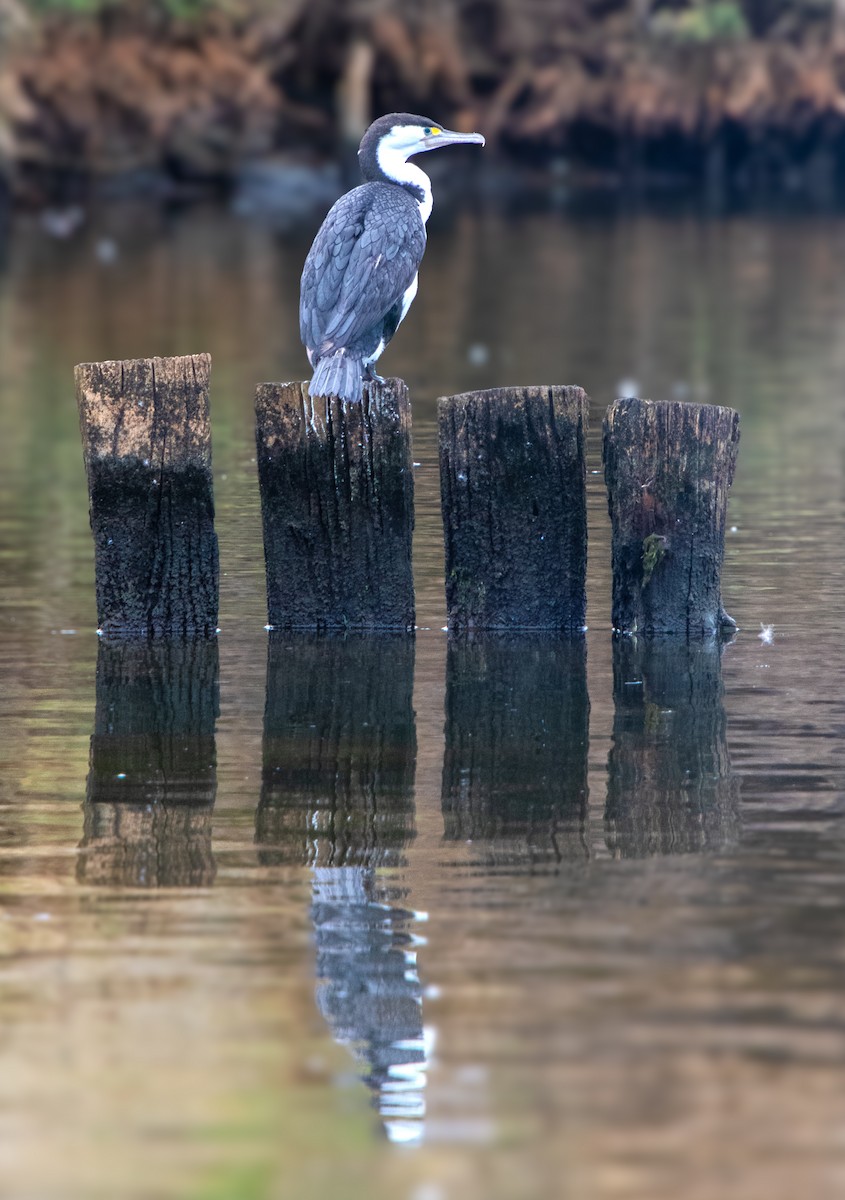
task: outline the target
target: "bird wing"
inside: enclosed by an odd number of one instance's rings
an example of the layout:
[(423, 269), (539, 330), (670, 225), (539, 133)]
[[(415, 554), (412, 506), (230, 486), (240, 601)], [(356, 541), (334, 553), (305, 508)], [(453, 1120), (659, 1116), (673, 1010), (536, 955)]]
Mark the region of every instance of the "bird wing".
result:
[(332, 207), (315, 239), (303, 268), (300, 308), (300, 330), (303, 343), (320, 357), (341, 346), (348, 346), (378, 322), (400, 301), (416, 275), (425, 247), (425, 230), (416, 202), (403, 189), (390, 185), (368, 184), (355, 189), (342, 198)]

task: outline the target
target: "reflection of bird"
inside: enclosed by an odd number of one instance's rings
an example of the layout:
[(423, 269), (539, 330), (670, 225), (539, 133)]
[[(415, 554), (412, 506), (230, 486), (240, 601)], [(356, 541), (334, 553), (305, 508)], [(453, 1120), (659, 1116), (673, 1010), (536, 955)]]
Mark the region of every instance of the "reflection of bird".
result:
[(369, 866), (316, 867), (313, 878), (313, 902), (311, 912), (315, 933), (318, 984), (317, 1003), (337, 1042), (348, 1045), (367, 1068), (365, 1080), (372, 1091), (390, 1141), (417, 1141), (422, 1137), (428, 1057), (422, 1010), (422, 990), (417, 972), (413, 933), (409, 927), (417, 915), (387, 902), (384, 884)]
[(358, 154), (365, 183), (340, 198), (328, 213), (306, 259), (301, 281), (300, 332), (314, 373), (310, 388), (311, 396), (336, 396), (347, 401), (359, 401), (362, 396), (362, 378), (378, 379), (372, 368), (408, 311), (417, 289), (417, 272), (426, 244), (425, 224), (432, 209), (431, 183), (424, 171), (406, 160), (414, 155), (448, 145), (464, 143), (485, 144), (481, 134), (451, 132), (422, 117), (405, 114), (391, 114), (376, 120), (363, 137)]

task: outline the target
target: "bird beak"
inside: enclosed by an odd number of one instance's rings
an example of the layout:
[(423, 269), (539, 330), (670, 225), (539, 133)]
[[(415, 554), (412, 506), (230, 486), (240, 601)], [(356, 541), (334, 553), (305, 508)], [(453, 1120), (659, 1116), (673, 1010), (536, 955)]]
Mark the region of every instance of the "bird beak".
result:
[(460, 144), (474, 144), (485, 145), (485, 139), (480, 133), (465, 133), (442, 129), (423, 138), (423, 147), (427, 150), (438, 148), (442, 146)]

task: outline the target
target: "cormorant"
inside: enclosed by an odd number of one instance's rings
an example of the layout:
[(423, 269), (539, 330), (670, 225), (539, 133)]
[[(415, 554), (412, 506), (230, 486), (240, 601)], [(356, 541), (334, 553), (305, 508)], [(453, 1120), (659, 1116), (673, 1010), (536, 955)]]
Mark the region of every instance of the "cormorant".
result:
[(485, 144), (481, 134), (452, 132), (425, 118), (396, 112), (377, 119), (364, 134), (358, 153), (364, 183), (341, 197), (331, 209), (316, 236), (306, 260), (301, 279), (300, 332), (314, 373), (310, 386), (311, 396), (336, 396), (345, 401), (361, 401), (363, 380), (380, 380), (372, 368), (407, 313), (416, 293), (418, 268), (426, 245), (425, 225), (433, 206), (430, 178), (408, 158), (447, 145), (467, 143)]

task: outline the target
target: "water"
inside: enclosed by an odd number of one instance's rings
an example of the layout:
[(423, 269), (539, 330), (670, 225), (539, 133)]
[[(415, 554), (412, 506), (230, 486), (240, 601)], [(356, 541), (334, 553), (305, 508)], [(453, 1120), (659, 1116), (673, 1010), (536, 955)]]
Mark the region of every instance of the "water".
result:
[[(253, 384), (303, 374), (296, 332), (297, 277), (311, 231), (284, 235), (205, 209), (174, 214), (109, 211), (61, 244), (21, 221), (0, 274), (0, 1168), (4, 1194), (16, 1198), (388, 1197), (400, 1200), (835, 1197), (845, 1186), (843, 706), (845, 591), (845, 303), (843, 218), (463, 214), (434, 221), (418, 299), (386, 362), (412, 385), (417, 468), (417, 639), (267, 640), (252, 421)], [(721, 402), (742, 411), (742, 442), (730, 509), (724, 600), (742, 630), (721, 655), (711, 647), (613, 645), (609, 631), (609, 538), (601, 475), (590, 474), (589, 632), (583, 645), (529, 639), (449, 647), (444, 625), (434, 414), (437, 394), (503, 383), (579, 382), (594, 398), (589, 470), (598, 472), (600, 415), (618, 390)], [(96, 640), (91, 544), (71, 371), (77, 360), (211, 350), (214, 463), (222, 567), (220, 644), (189, 650), (117, 650)]]

